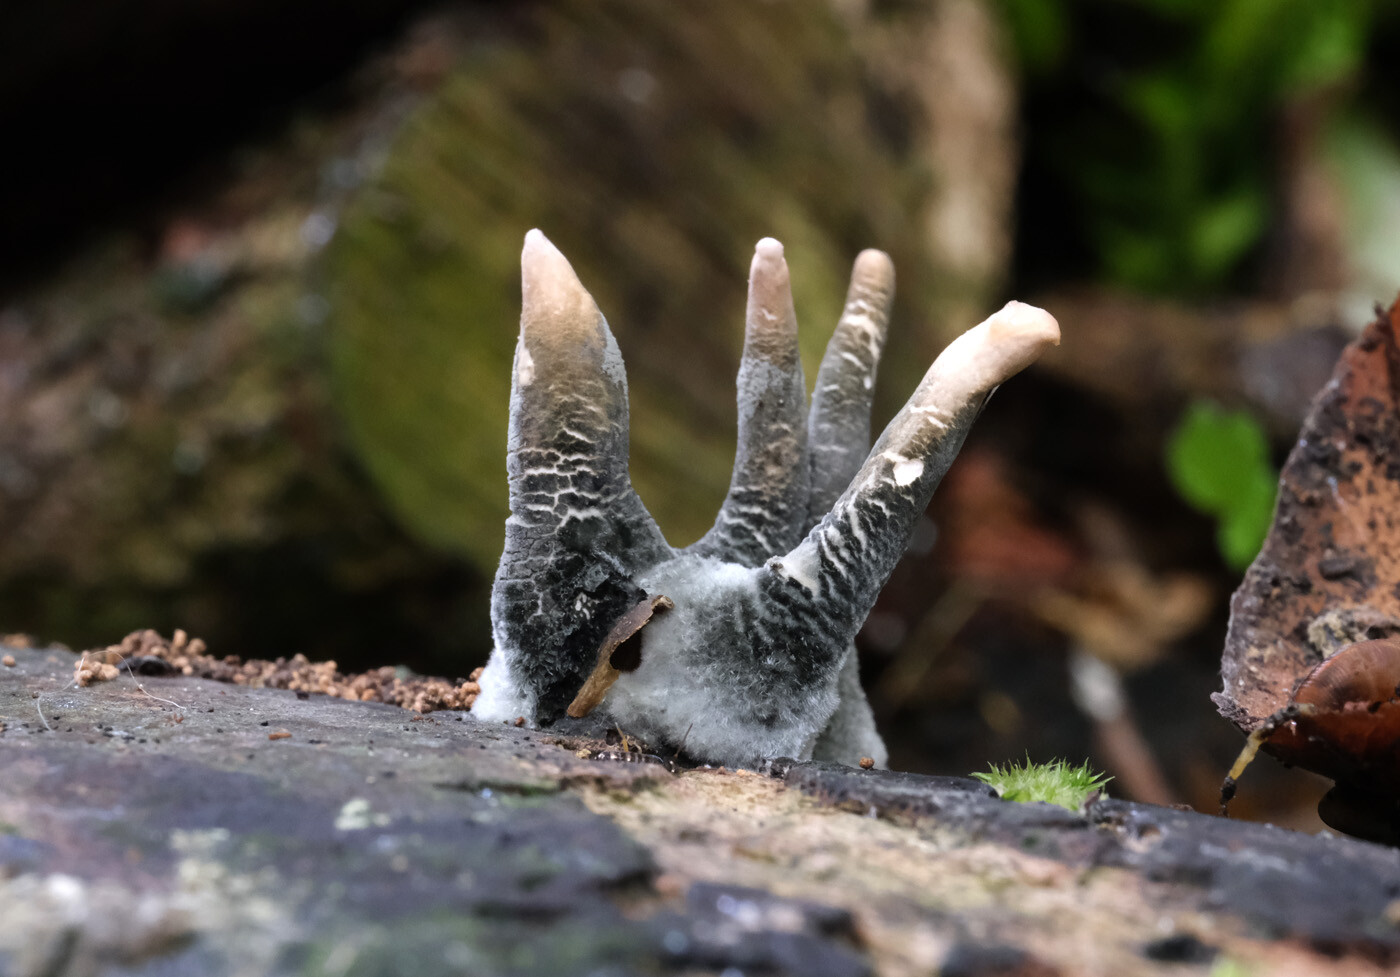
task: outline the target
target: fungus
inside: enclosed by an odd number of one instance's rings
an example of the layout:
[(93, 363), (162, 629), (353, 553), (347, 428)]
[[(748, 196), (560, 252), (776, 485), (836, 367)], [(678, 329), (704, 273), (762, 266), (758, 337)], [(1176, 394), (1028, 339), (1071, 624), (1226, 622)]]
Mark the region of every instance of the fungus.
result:
[(869, 249), (857, 257), (843, 313), (822, 362), (809, 409), (797, 342), (797, 326), (782, 245), (767, 237), (758, 243), (751, 267), (744, 348), (738, 379), (738, 444), (730, 488), (712, 529), (690, 547), (670, 547), (634, 490), (628, 475), (628, 396), (621, 354), (603, 316), (563, 255), (536, 229), (526, 235), (522, 258), (522, 317), (512, 385), (507, 461), (511, 513), (492, 596), (493, 649), (473, 712), (483, 719), (552, 724), (571, 706), (575, 716), (596, 707), (616, 724), (652, 744), (684, 747), (695, 758), (736, 767), (780, 756), (884, 764), (887, 756), (859, 682), (853, 640), (990, 392), (1059, 341), (1058, 325), (1047, 312), (1014, 301), (948, 345), (872, 448), (869, 443), (873, 386), (894, 290), (894, 269), (887, 254)]

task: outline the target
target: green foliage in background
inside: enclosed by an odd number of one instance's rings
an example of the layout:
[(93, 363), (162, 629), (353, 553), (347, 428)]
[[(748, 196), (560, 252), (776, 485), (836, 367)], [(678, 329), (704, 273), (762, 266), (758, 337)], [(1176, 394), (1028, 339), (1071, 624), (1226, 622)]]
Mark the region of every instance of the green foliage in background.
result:
[(973, 773), (972, 776), (994, 788), (1002, 799), (1019, 802), (1042, 802), (1059, 805), (1073, 811), (1079, 810), (1091, 793), (1102, 789), (1113, 778), (1094, 772), (1087, 762), (1076, 766), (1062, 759), (1043, 764), (1032, 763), (1028, 755), (1024, 764), (1009, 762), (1003, 766), (989, 764), (989, 771)]
[(1280, 114), (1289, 105), (1338, 88), (1359, 74), (1373, 20), (1388, 0), (1001, 0), (1026, 81), (1028, 171), (1041, 166), (1064, 196), (1077, 231), (1099, 275), (1129, 287), (1178, 294), (1223, 287), (1261, 241), (1270, 221)]
[(1191, 506), (1218, 519), (1217, 542), (1223, 558), (1235, 570), (1244, 570), (1259, 551), (1271, 524), (1279, 475), (1270, 460), (1267, 439), (1258, 422), (1245, 412), (1227, 412), (1214, 403), (1204, 401), (1191, 404), (1167, 443), (1166, 464), (1174, 488)]
[(1333, 181), (1342, 193), (1347, 261), (1359, 299), (1350, 320), (1357, 323), (1368, 321), (1372, 298), (1394, 294), (1400, 277), (1395, 228), (1400, 226), (1400, 145), (1393, 127), (1384, 125), (1384, 117), (1372, 119), (1357, 114), (1334, 119), (1326, 135), (1325, 153)]

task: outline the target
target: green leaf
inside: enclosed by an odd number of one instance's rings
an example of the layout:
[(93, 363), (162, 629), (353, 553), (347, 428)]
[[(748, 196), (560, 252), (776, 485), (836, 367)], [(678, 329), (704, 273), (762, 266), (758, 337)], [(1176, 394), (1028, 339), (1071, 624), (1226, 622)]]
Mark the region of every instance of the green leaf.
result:
[(1169, 439), (1166, 454), (1168, 473), (1177, 492), (1192, 506), (1207, 513), (1219, 516), (1234, 509), (1257, 492), (1261, 472), (1271, 474), (1266, 438), (1259, 424), (1245, 412), (1226, 412), (1213, 402), (1199, 401), (1190, 405), (1183, 419)]
[(1353, 0), (1333, 0), (1309, 8), (1310, 16), (1307, 30), (1301, 32), (1298, 47), (1284, 68), (1283, 84), (1296, 90), (1313, 90), (1348, 79), (1357, 73), (1364, 58), (1370, 17), (1370, 3)]
[(1001, 7), (1023, 68), (1032, 73), (1042, 73), (1057, 67), (1064, 57), (1068, 38), (1065, 10), (1057, 0), (1002, 0)]
[(1267, 206), (1263, 194), (1253, 186), (1245, 185), (1229, 196), (1202, 207), (1195, 220), (1191, 236), (1192, 261), (1197, 277), (1208, 280), (1222, 276), (1259, 238), (1265, 225)]
[(1260, 550), (1272, 524), (1278, 482), (1271, 470), (1261, 470), (1249, 491), (1238, 499), (1227, 511), (1221, 513), (1217, 533), (1217, 541), (1221, 554), (1232, 569), (1242, 571), (1248, 567)]
[(1167, 443), (1166, 460), (1169, 476), (1177, 492), (1193, 507), (1218, 518), (1217, 545), (1226, 563), (1234, 570), (1244, 570), (1258, 553), (1271, 525), (1277, 489), (1277, 473), (1268, 456), (1268, 442), (1260, 425), (1245, 412), (1227, 412), (1209, 401), (1193, 402)]

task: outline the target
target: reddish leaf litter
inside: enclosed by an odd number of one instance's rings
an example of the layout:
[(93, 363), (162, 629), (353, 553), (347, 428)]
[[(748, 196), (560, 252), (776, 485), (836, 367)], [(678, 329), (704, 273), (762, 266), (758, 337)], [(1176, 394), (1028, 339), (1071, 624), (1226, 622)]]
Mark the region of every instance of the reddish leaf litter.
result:
[(1222, 663), (1223, 691), (1213, 697), (1221, 713), (1245, 731), (1260, 730), (1263, 748), (1283, 761), (1332, 777), (1345, 792), (1366, 794), (1391, 804), (1400, 790), (1400, 703), (1393, 655), (1378, 655), (1368, 642), (1400, 635), (1400, 351), (1395, 330), (1400, 311), (1400, 301), (1388, 312), (1378, 307), (1376, 320), (1344, 350), (1331, 379), (1315, 399), (1282, 473), (1275, 519), (1265, 545), (1232, 600), (1230, 626)]
[(350, 700), (387, 703), (418, 712), (470, 709), (479, 691), (479, 667), (466, 679), (456, 681), (422, 676), (399, 677), (398, 670), (390, 666), (350, 675), (339, 672), (335, 661), (311, 662), (301, 654), (273, 660), (243, 659), (233, 654), (219, 658), (207, 654), (204, 642), (177, 629), (169, 640), (152, 629), (129, 633), (119, 644), (84, 652), (74, 671), (79, 685), (114, 678), (124, 668), (140, 674), (156, 675), (169, 673), (205, 678), (244, 686), (285, 689), (303, 693), (318, 693)]

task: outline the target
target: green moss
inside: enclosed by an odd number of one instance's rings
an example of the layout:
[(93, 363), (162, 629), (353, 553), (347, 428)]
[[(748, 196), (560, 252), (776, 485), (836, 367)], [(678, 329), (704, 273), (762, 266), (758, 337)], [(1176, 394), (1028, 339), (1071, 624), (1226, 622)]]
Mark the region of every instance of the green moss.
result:
[(1031, 763), (1028, 756), (1024, 764), (1010, 762), (1003, 766), (991, 765), (989, 771), (973, 773), (972, 776), (994, 788), (1002, 799), (1020, 802), (1036, 801), (1059, 805), (1073, 811), (1078, 811), (1090, 794), (1103, 788), (1112, 778), (1093, 771), (1087, 762), (1076, 767), (1061, 759), (1044, 764)]

